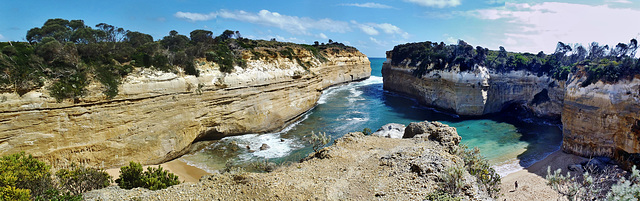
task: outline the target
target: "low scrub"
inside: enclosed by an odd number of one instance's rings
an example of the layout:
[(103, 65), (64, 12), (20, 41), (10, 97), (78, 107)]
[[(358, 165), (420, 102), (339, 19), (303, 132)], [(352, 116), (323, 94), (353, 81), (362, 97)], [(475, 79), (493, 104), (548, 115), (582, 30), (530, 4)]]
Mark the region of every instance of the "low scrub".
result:
[(151, 190), (155, 190), (164, 189), (170, 186), (175, 185), (180, 183), (177, 176), (163, 169), (162, 167), (158, 166), (158, 168), (148, 167), (146, 171), (143, 171), (142, 164), (134, 162), (130, 162), (129, 166), (125, 166), (121, 167), (120, 172), (120, 177), (114, 181), (122, 188), (125, 189), (130, 189), (140, 187), (146, 188)]

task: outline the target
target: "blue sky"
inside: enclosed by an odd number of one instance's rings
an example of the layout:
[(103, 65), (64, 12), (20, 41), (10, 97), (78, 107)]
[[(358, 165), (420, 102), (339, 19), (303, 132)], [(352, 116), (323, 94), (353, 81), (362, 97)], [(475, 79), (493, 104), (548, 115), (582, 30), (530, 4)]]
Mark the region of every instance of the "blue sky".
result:
[(28, 30), (34, 27), (40, 27), (49, 18), (83, 19), (87, 25), (93, 26), (103, 22), (130, 30), (151, 34), (155, 40), (167, 35), (171, 29), (188, 36), (191, 31), (197, 29), (211, 30), (217, 35), (226, 29), (237, 30), (245, 37), (256, 39), (267, 39), (275, 38), (279, 41), (286, 41), (311, 44), (315, 41), (325, 42), (330, 39), (356, 47), (370, 57), (384, 57), (386, 51), (401, 43), (428, 41), (442, 41), (453, 44), (460, 38), (471, 44), (496, 49), (502, 45), (509, 51), (537, 53), (540, 49), (548, 53), (553, 51), (557, 42), (586, 44), (593, 41), (613, 45), (639, 37), (640, 28), (635, 21), (640, 18), (640, 3), (627, 0), (578, 0), (556, 1), (522, 0), (405, 0), (369, 1), (306, 0), (294, 1), (269, 0), (241, 1), (205, 1), (189, 0), (145, 1), (130, 0), (122, 1), (48, 1), (5, 1), (0, 8), (0, 41), (23, 41)]

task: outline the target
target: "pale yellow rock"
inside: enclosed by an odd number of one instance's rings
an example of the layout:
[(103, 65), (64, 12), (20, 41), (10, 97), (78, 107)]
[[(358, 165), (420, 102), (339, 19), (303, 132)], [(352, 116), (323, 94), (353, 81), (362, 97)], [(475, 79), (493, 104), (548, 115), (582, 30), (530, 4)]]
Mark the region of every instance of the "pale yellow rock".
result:
[(266, 60), (250, 60), (246, 68), (236, 67), (234, 73), (224, 74), (219, 71), (217, 65), (203, 60), (196, 62), (202, 73), (199, 77), (139, 69), (125, 78), (117, 96), (109, 101), (101, 92), (101, 85), (95, 83), (88, 87), (89, 92), (78, 104), (67, 100), (59, 104), (50, 96), (45, 88), (30, 92), (20, 97), (15, 94), (0, 94), (0, 155), (4, 155), (24, 151), (57, 166), (65, 166), (72, 162), (78, 162), (97, 167), (118, 167), (132, 161), (153, 164), (164, 162), (185, 154), (194, 141), (221, 138), (225, 136), (249, 133), (261, 133), (277, 130), (297, 119), (301, 114), (313, 107), (324, 89), (332, 85), (368, 78), (371, 71), (369, 59), (360, 52), (346, 52), (330, 53), (325, 62), (318, 60), (307, 51), (296, 50), (299, 59), (312, 64), (307, 71), (294, 60), (279, 57)]

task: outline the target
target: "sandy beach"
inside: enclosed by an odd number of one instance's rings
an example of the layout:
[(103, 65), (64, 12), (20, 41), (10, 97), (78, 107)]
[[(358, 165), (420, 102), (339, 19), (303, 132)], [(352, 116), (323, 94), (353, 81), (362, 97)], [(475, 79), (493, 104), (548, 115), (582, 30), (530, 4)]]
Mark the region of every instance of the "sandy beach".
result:
[[(553, 153), (544, 159), (522, 170), (510, 174), (502, 178), (501, 195), (498, 200), (567, 200), (566, 198), (562, 198), (562, 196), (548, 186), (546, 184), (547, 167), (550, 166), (552, 171), (561, 168), (563, 174), (566, 174), (568, 165), (579, 163), (588, 160), (587, 158), (565, 153), (560, 150)], [(518, 190), (515, 189), (515, 182), (518, 181)]]
[[(178, 159), (171, 161), (161, 164), (160, 165), (163, 169), (168, 171), (178, 176), (179, 180), (182, 182), (198, 182), (201, 177), (208, 174), (206, 171), (190, 165)], [(111, 169), (107, 169), (106, 172), (113, 177), (114, 180), (118, 178), (120, 173), (119, 172), (120, 168), (113, 168)], [(143, 168), (145, 169), (151, 166), (144, 166)], [(156, 167), (158, 165), (150, 165)]]

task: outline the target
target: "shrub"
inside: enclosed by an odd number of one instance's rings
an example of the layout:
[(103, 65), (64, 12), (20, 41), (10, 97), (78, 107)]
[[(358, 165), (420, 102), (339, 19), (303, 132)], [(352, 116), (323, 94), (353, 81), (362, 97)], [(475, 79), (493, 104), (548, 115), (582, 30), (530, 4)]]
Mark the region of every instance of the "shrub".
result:
[(192, 61), (188, 61), (186, 64), (185, 68), (184, 66), (185, 73), (189, 75), (193, 75), (197, 77), (199, 76), (199, 70), (197, 69)]
[(25, 189), (17, 188), (14, 186), (0, 186), (0, 200), (18, 200), (20, 201), (29, 200), (30, 196), (30, 191), (29, 189)]
[(59, 190), (55, 189), (49, 189), (41, 196), (36, 197), (35, 200), (38, 201), (46, 201), (44, 200), (51, 201), (79, 201), (83, 200), (81, 194), (79, 194), (73, 195), (69, 192), (64, 193)]
[(180, 183), (177, 176), (167, 171), (162, 169), (159, 165), (158, 168), (148, 167), (147, 171), (143, 172), (142, 164), (131, 161), (129, 166), (125, 166), (121, 167), (120, 173), (120, 177), (116, 181), (121, 188), (128, 189), (142, 187), (152, 190), (157, 190), (166, 188), (170, 186), (175, 185)]
[(49, 87), (50, 95), (55, 98), (58, 102), (62, 102), (63, 100), (68, 98), (72, 99), (76, 101), (85, 94), (85, 87), (88, 82), (84, 73), (78, 72), (70, 76), (61, 78)]
[(552, 173), (550, 167), (548, 167), (546, 179), (547, 181), (547, 185), (551, 186), (554, 190), (571, 200), (601, 200), (605, 198), (607, 192), (612, 188), (611, 186), (618, 177), (615, 169), (609, 168), (604, 168), (606, 169), (596, 171), (595, 168), (588, 166), (583, 174), (572, 176), (568, 171), (566, 176), (561, 174), (560, 168)]
[(315, 152), (316, 152), (329, 143), (330, 139), (326, 134), (327, 133), (319, 132), (317, 136), (313, 131), (312, 131), (310, 142), (314, 151)]
[(364, 135), (371, 135), (372, 134), (372, 130), (369, 128), (364, 128), (362, 132)]
[(465, 170), (463, 166), (455, 165), (457, 166), (448, 167), (445, 171), (440, 174), (441, 184), (441, 189), (447, 193), (451, 195), (457, 195), (461, 192), (464, 187), (465, 183), (464, 182), (464, 174)]
[(114, 73), (114, 71), (118, 71), (118, 67), (116, 67), (113, 65), (108, 65), (106, 66), (102, 66), (97, 68), (96, 73), (96, 77), (105, 88), (103, 92), (107, 97), (109, 99), (114, 98), (118, 93), (119, 92), (118, 87), (121, 77), (118, 73)]
[(639, 172), (634, 165), (632, 168), (632, 173), (629, 179), (624, 178), (624, 177), (619, 180), (617, 184), (616, 184), (611, 187), (611, 191), (607, 195), (607, 200), (640, 200), (640, 170)]
[(103, 170), (81, 166), (73, 164), (70, 170), (66, 169), (59, 170), (55, 174), (58, 180), (61, 189), (72, 195), (79, 195), (90, 190), (99, 189), (109, 186), (111, 180), (111, 176)]
[(490, 196), (497, 197), (500, 190), (501, 178), (491, 166), (487, 160), (480, 154), (480, 151), (477, 147), (473, 149), (468, 149), (467, 145), (460, 145), (458, 149), (456, 154), (462, 158), (465, 163), (465, 167), (470, 174), (476, 177), (479, 184), (486, 189)]
[(459, 197), (455, 197), (448, 193), (443, 191), (435, 191), (428, 194), (425, 199), (427, 200), (436, 201), (459, 201), (463, 199)]
[(43, 194), (48, 189), (52, 188), (51, 175), (49, 171), (50, 167), (44, 163), (34, 158), (30, 155), (27, 155), (23, 152), (5, 156), (0, 159), (0, 184), (2, 196), (11, 196), (17, 198), (23, 198), (25, 193), (30, 193), (33, 198)]

